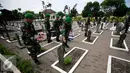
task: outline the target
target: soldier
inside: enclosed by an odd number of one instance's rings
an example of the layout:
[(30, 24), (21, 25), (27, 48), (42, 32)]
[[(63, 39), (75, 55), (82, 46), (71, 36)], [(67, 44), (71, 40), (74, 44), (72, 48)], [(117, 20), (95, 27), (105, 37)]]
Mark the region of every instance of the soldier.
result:
[(51, 33), (50, 26), (50, 22), (49, 17), (50, 19), (50, 14), (46, 14), (45, 17), (45, 26), (47, 37), (47, 39), (48, 43), (52, 42), (51, 37)]
[(72, 21), (71, 17), (67, 15), (65, 21), (64, 27), (65, 31), (65, 40), (66, 40), (65, 44), (68, 49), (69, 47), (67, 44), (67, 43), (69, 39), (68, 40), (69, 34), (72, 28), (71, 25)]
[(56, 33), (56, 41), (59, 42), (60, 40), (59, 41), (60, 31), (60, 24), (59, 15), (57, 13), (56, 18), (56, 20), (54, 22), (54, 26), (53, 26)]
[(37, 33), (34, 28), (33, 24), (32, 24), (34, 16), (33, 18), (33, 14), (29, 13), (26, 13), (25, 16), (25, 20), (24, 24), (21, 28), (22, 32), (22, 40), (23, 40), (25, 45), (30, 53), (30, 55), (36, 64), (40, 64), (40, 63), (37, 58), (37, 54), (41, 52), (40, 51), (41, 47), (40, 47), (39, 43), (37, 43), (36, 39), (35, 41), (35, 36)]

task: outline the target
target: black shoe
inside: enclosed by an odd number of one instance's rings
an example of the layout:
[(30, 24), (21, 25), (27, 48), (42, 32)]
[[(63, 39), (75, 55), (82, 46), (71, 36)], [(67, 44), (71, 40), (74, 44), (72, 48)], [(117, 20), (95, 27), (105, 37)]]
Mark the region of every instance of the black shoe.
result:
[(42, 64), (37, 60), (34, 62), (38, 65)]
[(60, 42), (59, 38), (58, 40), (55, 41)]
[(51, 43), (52, 41), (53, 40), (49, 40), (48, 43)]
[(69, 48), (69, 47), (66, 43), (66, 47)]
[(69, 38), (68, 41), (71, 41)]

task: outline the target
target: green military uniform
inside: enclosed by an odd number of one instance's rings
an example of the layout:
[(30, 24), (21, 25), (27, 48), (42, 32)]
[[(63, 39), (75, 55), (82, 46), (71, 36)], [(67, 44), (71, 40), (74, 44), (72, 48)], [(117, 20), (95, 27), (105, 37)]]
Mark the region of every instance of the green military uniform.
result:
[(45, 22), (45, 26), (47, 37), (47, 39), (48, 43), (52, 42), (51, 37), (51, 33), (50, 26), (50, 22), (49, 17), (50, 19), (50, 14), (46, 14), (45, 18), (46, 16)]
[(54, 26), (53, 26), (56, 33), (56, 41), (58, 41), (59, 43), (60, 39), (59, 41), (60, 31), (60, 27), (59, 29), (60, 25), (59, 15), (55, 16), (57, 17), (55, 21), (54, 22)]
[[(32, 23), (24, 22), (24, 26), (22, 28), (21, 26), (22, 34), (22, 40), (23, 40), (25, 45), (26, 45), (28, 50), (30, 53), (30, 55), (35, 62), (35, 63), (39, 64), (40, 63), (37, 59), (37, 54), (41, 53), (40, 52), (41, 46), (40, 47), (39, 42), (38, 44), (34, 37), (37, 33), (34, 28), (33, 24)], [(31, 13), (27, 13), (25, 16), (26, 19), (33, 19), (33, 15)]]
[(67, 16), (65, 20), (64, 28), (65, 32), (64, 30), (65, 34), (65, 38), (66, 42), (65, 41), (66, 47), (70, 48), (69, 47), (67, 44), (67, 43), (69, 39), (68, 40), (69, 34), (70, 32), (72, 27), (71, 26), (72, 19), (68, 16)]

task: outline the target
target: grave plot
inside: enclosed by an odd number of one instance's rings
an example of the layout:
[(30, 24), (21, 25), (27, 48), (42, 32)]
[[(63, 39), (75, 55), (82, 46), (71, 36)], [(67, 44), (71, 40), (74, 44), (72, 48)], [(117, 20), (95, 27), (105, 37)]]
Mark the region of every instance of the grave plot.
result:
[(113, 31), (117, 28), (113, 26), (109, 29), (112, 30), (113, 30)]
[(80, 32), (80, 30), (79, 29), (75, 29), (77, 30), (72, 30), (74, 31), (70, 32), (70, 34), (69, 38), (75, 39), (77, 37), (81, 35)]
[(83, 40), (82, 41), (83, 43), (92, 44), (94, 44), (97, 40), (99, 37), (100, 36), (96, 36), (92, 35), (90, 39), (90, 41), (87, 37)]
[(97, 26), (93, 23), (95, 22), (90, 22), (90, 28), (92, 29), (96, 27)]
[(126, 44), (125, 40), (123, 40), (122, 45), (120, 45), (118, 44), (119, 40), (116, 38), (111, 38), (110, 44), (110, 48), (113, 49), (119, 50), (126, 51), (128, 52), (129, 50)]
[(115, 31), (116, 27), (115, 28), (114, 23), (112, 23), (112, 28), (111, 26), (110, 30)]
[[(46, 54), (55, 49), (62, 45), (63, 44), (55, 41), (54, 41), (50, 43), (48, 43), (46, 44), (41, 46), (41, 50), (45, 52), (43, 52), (37, 55), (37, 57), (41, 57), (42, 55)], [(28, 53), (30, 53), (29, 50)]]
[(68, 52), (64, 55), (64, 67), (62, 67), (58, 60), (50, 66), (54, 67), (53, 68), (57, 70), (61, 73), (73, 73), (73, 71), (77, 68), (80, 63), (84, 58), (85, 56), (88, 52), (88, 50), (82, 48), (76, 47), (73, 48)]
[[(10, 61), (13, 57), (8, 58), (8, 59), (1, 54), (0, 54), (0, 73), (12, 73), (13, 72), (13, 73), (22, 73), (18, 70), (18, 68), (13, 64), (12, 61)], [(4, 72), (2, 72), (3, 70)], [(4, 63), (4, 64), (3, 63)], [(2, 64), (3, 64), (3, 65)]]
[(111, 35), (117, 37), (118, 37), (122, 34), (121, 31), (123, 27), (123, 24), (119, 23), (115, 25), (117, 26), (116, 27), (115, 31), (112, 31)]
[(103, 30), (98, 31), (97, 33), (96, 29), (93, 33), (94, 34), (101, 35), (103, 32)]
[(102, 24), (100, 28), (101, 28), (101, 30), (105, 29), (106, 31), (108, 28), (109, 23), (103, 22), (102, 23)]
[(117, 37), (121, 37), (119, 36), (123, 33), (120, 32), (120, 34), (114, 34), (117, 32), (113, 31), (111, 32), (111, 36)]
[(130, 73), (130, 61), (128, 60), (117, 57), (113, 56), (110, 55), (108, 58), (107, 72), (108, 73)]
[(20, 35), (16, 34), (15, 33), (17, 40), (16, 44), (15, 42), (16, 46), (17, 47), (21, 49), (25, 48), (25, 44), (24, 46), (23, 41)]
[(10, 36), (10, 39), (5, 40), (9, 43), (16, 42), (17, 40), (16, 36)]

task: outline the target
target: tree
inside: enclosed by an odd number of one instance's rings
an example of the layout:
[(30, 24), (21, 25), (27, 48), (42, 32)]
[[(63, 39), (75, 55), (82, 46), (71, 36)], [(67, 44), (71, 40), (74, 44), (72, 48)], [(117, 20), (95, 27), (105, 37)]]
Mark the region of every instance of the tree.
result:
[(91, 12), (92, 8), (92, 5), (93, 7), (92, 2), (88, 2), (86, 6), (85, 5), (83, 12), (82, 10), (82, 15), (83, 17), (87, 17), (89, 13), (90, 14), (92, 11)]
[(100, 5), (96, 0), (95, 2), (91, 3), (93, 2), (88, 2), (86, 6), (85, 6), (83, 11), (82, 12), (82, 16), (85, 17), (86, 17), (90, 14), (93, 16), (97, 16), (100, 9)]
[[(94, 3), (93, 1), (93, 6), (92, 15), (94, 16), (100, 16), (99, 10), (100, 10), (100, 6), (98, 2), (96, 0)], [(99, 14), (99, 15), (98, 15), (98, 14)]]
[[(119, 16), (125, 15), (127, 10), (127, 6), (125, 4), (125, 0), (104, 0), (101, 4), (102, 7), (105, 13), (108, 14), (112, 15)], [(117, 12), (122, 11), (119, 13)], [(123, 14), (121, 13), (124, 12)], [(124, 10), (126, 11), (123, 11)], [(123, 15), (120, 15), (121, 14)]]
[(117, 16), (121, 17), (125, 15), (126, 15), (128, 9), (126, 5), (124, 4), (123, 4), (115, 10), (113, 14), (115, 16)]

